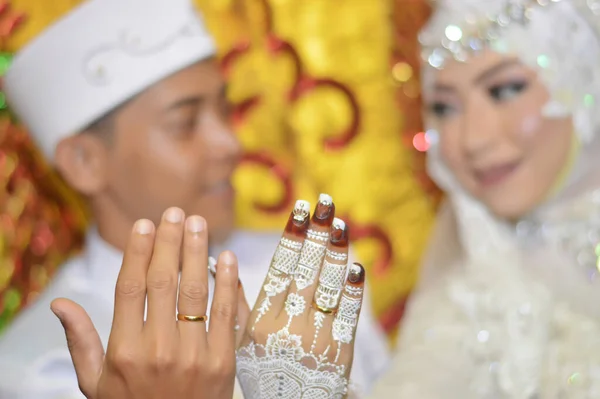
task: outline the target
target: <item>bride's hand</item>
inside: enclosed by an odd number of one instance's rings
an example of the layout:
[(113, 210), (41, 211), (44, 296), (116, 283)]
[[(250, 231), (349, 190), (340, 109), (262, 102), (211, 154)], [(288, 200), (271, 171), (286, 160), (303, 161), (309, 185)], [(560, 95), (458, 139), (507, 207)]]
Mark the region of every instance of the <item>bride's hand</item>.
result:
[[(88, 399), (162, 399), (167, 398), (190, 399), (232, 399), (235, 371), (235, 320), (238, 303), (238, 279), (237, 260), (231, 252), (225, 252), (219, 257), (216, 275), (216, 285), (208, 330), (206, 324), (206, 316), (208, 297), (208, 250), (206, 221), (198, 215), (186, 218), (181, 209), (173, 208), (167, 210), (158, 229), (148, 220), (137, 221), (131, 234), (115, 290), (115, 307), (113, 323), (107, 350), (105, 355), (98, 335), (88, 315), (79, 305), (65, 299), (53, 301), (52, 308), (64, 325), (80, 388)], [(182, 260), (181, 276), (178, 284), (180, 259)], [(147, 298), (147, 319), (143, 320)], [(180, 313), (176, 316), (176, 307)]]
[(357, 263), (347, 267), (348, 253), (348, 228), (342, 220), (334, 218), (335, 207), (330, 196), (321, 195), (311, 220), (310, 205), (305, 201), (298, 201), (290, 217), (281, 240), (273, 258), (268, 274), (258, 299), (249, 319), (237, 356), (237, 374), (246, 398), (342, 398), (348, 394), (348, 382), (353, 356), (354, 337), (361, 307), (365, 276), (364, 268)]

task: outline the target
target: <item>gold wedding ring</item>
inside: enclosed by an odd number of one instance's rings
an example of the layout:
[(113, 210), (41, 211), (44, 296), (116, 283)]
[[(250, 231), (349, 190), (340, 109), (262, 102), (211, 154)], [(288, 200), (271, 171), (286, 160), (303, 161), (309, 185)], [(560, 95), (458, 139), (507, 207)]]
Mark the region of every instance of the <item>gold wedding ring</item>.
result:
[(331, 314), (335, 313), (337, 309), (332, 308), (328, 308), (320, 306), (314, 302), (312, 303), (312, 307), (318, 311), (323, 313), (326, 314)]
[(206, 322), (208, 318), (208, 315), (196, 316), (179, 314), (178, 312), (177, 316), (177, 320), (181, 321), (196, 322)]

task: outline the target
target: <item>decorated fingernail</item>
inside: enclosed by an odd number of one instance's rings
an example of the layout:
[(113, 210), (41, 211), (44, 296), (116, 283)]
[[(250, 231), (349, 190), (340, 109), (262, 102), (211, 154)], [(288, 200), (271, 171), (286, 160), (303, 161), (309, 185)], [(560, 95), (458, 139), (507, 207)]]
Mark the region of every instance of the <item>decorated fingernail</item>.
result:
[(349, 269), (347, 282), (344, 287), (339, 304), (338, 311), (334, 319), (332, 327), (332, 338), (339, 343), (334, 361), (338, 361), (341, 352), (340, 351), (341, 344), (349, 344), (353, 341), (356, 330), (359, 315), (362, 304), (362, 299), (364, 291), (365, 272), (363, 267), (358, 263), (353, 263)]
[(292, 214), (293, 220), (299, 223), (304, 223), (308, 219), (310, 212), (310, 202), (303, 200), (297, 200), (294, 207)]
[(320, 194), (319, 199), (314, 211), (312, 221), (320, 226), (324, 226), (329, 227), (331, 224), (334, 217), (335, 211), (335, 206), (333, 202), (332, 197), (326, 194)]
[(345, 280), (347, 272), (347, 254), (345, 249), (338, 248), (347, 245), (346, 225), (341, 219), (335, 218), (332, 223), (330, 243), (334, 246), (327, 249), (325, 259), (319, 275), (319, 282), (315, 296), (314, 306), (320, 311), (324, 313), (332, 313), (336, 310)]
[(365, 271), (362, 265), (358, 263), (354, 263), (350, 266), (348, 276), (348, 281), (353, 284), (360, 284), (364, 283), (365, 279)]
[(346, 224), (343, 220), (338, 218), (334, 218), (331, 229), (330, 238), (331, 243), (335, 246), (342, 247), (348, 245), (348, 228)]
[(295, 204), (294, 208), (288, 220), (285, 230), (288, 233), (293, 234), (299, 236), (303, 238), (305, 235), (309, 224), (310, 216), (310, 202), (302, 200), (298, 200)]

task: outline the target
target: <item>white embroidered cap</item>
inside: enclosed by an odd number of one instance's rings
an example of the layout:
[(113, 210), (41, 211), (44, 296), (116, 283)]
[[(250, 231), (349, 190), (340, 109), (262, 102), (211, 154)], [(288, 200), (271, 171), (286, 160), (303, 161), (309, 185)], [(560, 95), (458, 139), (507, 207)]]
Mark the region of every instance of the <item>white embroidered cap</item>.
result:
[(10, 108), (28, 128), (48, 159), (53, 159), (56, 145), (63, 139), (82, 130), (97, 119), (150, 86), (174, 73), (215, 54), (217, 48), (190, 0), (88, 0), (41, 34), (15, 55), (11, 66), (4, 77), (4, 88)]

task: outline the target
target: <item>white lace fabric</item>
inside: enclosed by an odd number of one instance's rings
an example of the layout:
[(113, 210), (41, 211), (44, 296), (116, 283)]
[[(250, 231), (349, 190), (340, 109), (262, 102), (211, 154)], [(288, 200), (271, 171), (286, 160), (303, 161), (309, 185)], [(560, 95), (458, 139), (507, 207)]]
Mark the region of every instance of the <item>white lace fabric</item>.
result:
[[(488, 24), (511, 4), (538, 7), (527, 24), (507, 22), (490, 44), (496, 51), (515, 55), (537, 70), (551, 93), (552, 100), (545, 110), (548, 117), (572, 114), (575, 129), (582, 143), (581, 151), (568, 181), (556, 195), (515, 226), (497, 218), (463, 190), (441, 159), (438, 143), (434, 142), (429, 153), (429, 171), (436, 181), (448, 194), (449, 206), (442, 211), (423, 268), (419, 286), (409, 302), (393, 367), (372, 393), (372, 398), (425, 399), (588, 399), (600, 397), (600, 281), (598, 275), (596, 246), (600, 241), (600, 138), (598, 134), (600, 127), (600, 85), (599, 2), (595, 0), (513, 0), (446, 0), (437, 2), (440, 8), (422, 34), (426, 60), (436, 48), (444, 48), (447, 26), (461, 27), (465, 44), (470, 45), (470, 27)], [(434, 76), (434, 68), (424, 66), (425, 96)]]
[(251, 343), (238, 351), (237, 357), (238, 377), (246, 398), (263, 398), (267, 399), (288, 398), (322, 399), (331, 398), (343, 398), (347, 393), (348, 381), (345, 375), (345, 368), (329, 362), (326, 355), (318, 356), (305, 352), (302, 345), (302, 336), (291, 334), (287, 329), (283, 329), (276, 333), (270, 335), (265, 345)]

